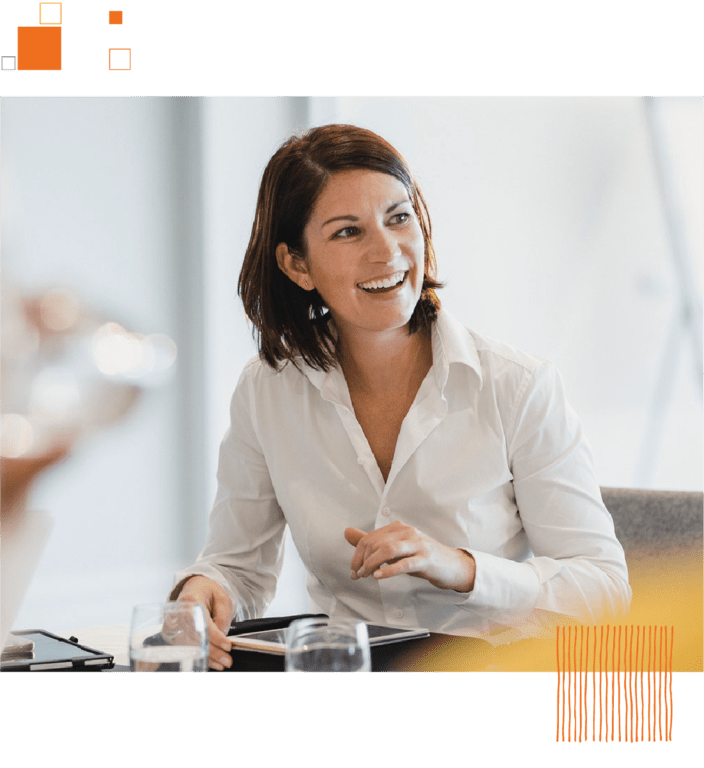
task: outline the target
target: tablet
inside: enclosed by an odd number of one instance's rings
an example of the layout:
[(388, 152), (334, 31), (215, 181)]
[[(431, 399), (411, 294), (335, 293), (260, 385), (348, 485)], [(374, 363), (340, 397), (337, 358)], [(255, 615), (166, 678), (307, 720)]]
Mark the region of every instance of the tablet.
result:
[(17, 650), (12, 654), (3, 654), (3, 660), (0, 664), (0, 671), (13, 671), (92, 670), (109, 669), (114, 667), (113, 656), (66, 639), (42, 630), (26, 630), (11, 632), (10, 639), (25, 642), (16, 644)]
[[(229, 636), (228, 638), (232, 643), (232, 650), (246, 650), (278, 655), (285, 654), (286, 647), (285, 628), (277, 629), (258, 631)], [(367, 624), (370, 646), (374, 646), (430, 636), (429, 631), (422, 629), (395, 628), (387, 626)]]

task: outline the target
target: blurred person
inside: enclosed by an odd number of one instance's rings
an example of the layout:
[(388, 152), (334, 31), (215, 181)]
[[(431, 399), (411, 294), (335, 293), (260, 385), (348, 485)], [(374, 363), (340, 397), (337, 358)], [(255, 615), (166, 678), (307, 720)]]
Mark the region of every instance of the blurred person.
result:
[(429, 214), (421, 193), (400, 153), (375, 133), (353, 126), (327, 125), (287, 140), (269, 161), (261, 182), (252, 233), (239, 279), (239, 292), (258, 339), (259, 353), (244, 369), (231, 403), (231, 423), (220, 448), (218, 483), (207, 542), (196, 563), (177, 573), (170, 597), (202, 602), (210, 613), (211, 668), (230, 666), (229, 623), (262, 615), (273, 596), (282, 561), (286, 525), (308, 572), (308, 589), (313, 611), (377, 623), (490, 639), (494, 644), (514, 632), (537, 636), (560, 620), (593, 622), (625, 613), (631, 596), (625, 559), (593, 473), (590, 449), (553, 364), (464, 328), (440, 304)]
[(32, 485), (45, 470), (59, 463), (69, 455), (70, 445), (61, 441), (48, 450), (36, 456), (24, 458), (2, 457), (0, 461), (0, 485), (2, 524), (6, 525), (10, 520), (21, 514), (25, 507), (27, 497)]

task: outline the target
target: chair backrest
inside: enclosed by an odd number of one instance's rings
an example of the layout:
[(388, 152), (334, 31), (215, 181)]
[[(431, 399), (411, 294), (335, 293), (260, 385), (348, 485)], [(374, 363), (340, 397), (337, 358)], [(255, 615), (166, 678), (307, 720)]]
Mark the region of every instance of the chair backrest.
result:
[(666, 491), (643, 489), (601, 488), (602, 498), (614, 521), (616, 534), (624, 549), (627, 557), (636, 552), (639, 556), (654, 557), (676, 549), (702, 548), (704, 523), (704, 494), (700, 492)]

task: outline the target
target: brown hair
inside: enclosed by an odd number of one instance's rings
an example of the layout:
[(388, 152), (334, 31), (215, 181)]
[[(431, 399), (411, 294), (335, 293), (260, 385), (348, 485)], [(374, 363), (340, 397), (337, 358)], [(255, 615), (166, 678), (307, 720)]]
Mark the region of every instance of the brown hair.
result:
[(395, 177), (405, 186), (423, 234), (425, 259), (422, 293), (409, 322), (410, 334), (432, 325), (441, 304), (434, 291), (443, 285), (436, 280), (436, 264), (431, 238), (431, 224), (426, 204), (402, 156), (385, 140), (371, 131), (350, 125), (325, 125), (288, 139), (271, 158), (262, 177), (250, 239), (239, 278), (238, 291), (258, 342), (260, 355), (275, 370), (281, 361), (293, 361), (299, 354), (309, 366), (327, 371), (336, 364), (334, 339), (324, 301), (317, 290), (306, 291), (297, 285), (279, 269), (276, 257), (276, 245), (284, 242), (295, 255), (305, 256), (304, 231), (316, 201), (332, 174), (343, 170), (364, 169), (385, 173)]

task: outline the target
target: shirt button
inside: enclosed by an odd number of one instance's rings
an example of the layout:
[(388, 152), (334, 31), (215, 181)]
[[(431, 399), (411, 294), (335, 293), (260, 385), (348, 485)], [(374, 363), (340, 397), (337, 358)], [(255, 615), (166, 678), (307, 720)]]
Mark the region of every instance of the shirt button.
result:
[(402, 609), (397, 609), (395, 612), (395, 616), (400, 619), (401, 618), (403, 617), (404, 613)]
[(360, 465), (363, 465), (365, 462), (365, 460), (361, 457), (357, 459), (357, 463)]
[(381, 511), (384, 516), (389, 516), (390, 514), (390, 510), (388, 507), (384, 507)]

